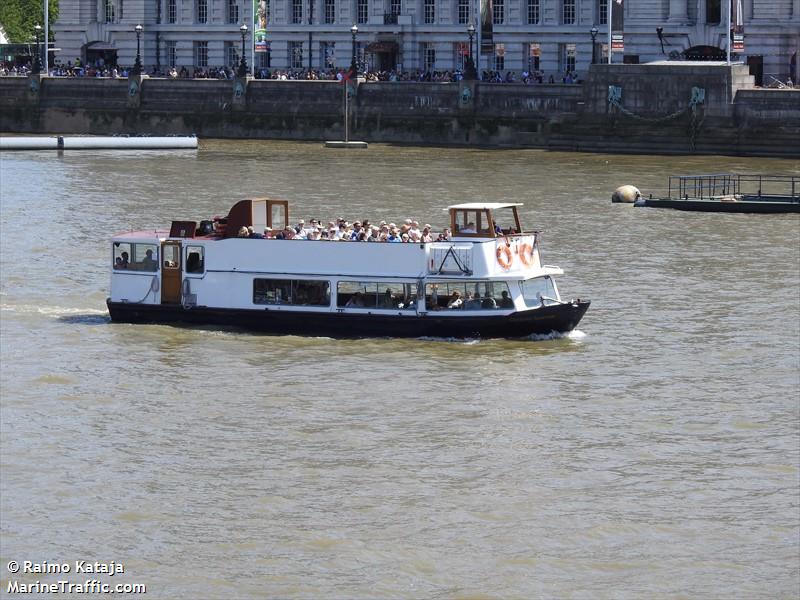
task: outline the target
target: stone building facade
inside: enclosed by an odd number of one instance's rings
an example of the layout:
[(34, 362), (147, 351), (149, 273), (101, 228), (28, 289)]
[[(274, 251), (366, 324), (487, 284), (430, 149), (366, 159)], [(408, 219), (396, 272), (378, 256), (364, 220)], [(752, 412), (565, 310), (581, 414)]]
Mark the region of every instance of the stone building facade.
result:
[[(448, 70), (462, 67), (470, 46), (467, 28), (471, 21), (476, 27), (472, 49), (480, 70), (516, 71), (539, 70), (559, 80), (568, 69), (583, 77), (593, 57), (592, 28), (597, 28), (594, 56), (597, 61), (607, 61), (608, 39), (607, 6), (619, 0), (490, 0), (487, 7), (492, 23), (492, 40), (481, 39), (480, 0), (260, 0), (268, 24), (266, 51), (253, 54), (250, 37), (254, 11), (253, 0), (61, 0), (58, 22), (54, 24), (59, 62), (102, 59), (132, 65), (136, 51), (135, 24), (143, 25), (141, 44), (145, 68), (232, 66), (238, 62), (242, 46), (239, 24), (247, 23), (250, 29), (245, 47), (249, 64), (261, 69), (325, 69), (350, 65), (352, 48), (351, 26), (356, 23), (358, 59), (369, 69)], [(622, 6), (624, 18), (624, 52), (613, 53), (613, 62), (646, 62), (681, 57), (688, 49), (727, 51), (727, 0), (625, 0)], [(733, 57), (751, 64), (751, 70), (764, 84), (798, 74), (797, 57), (800, 52), (800, 0), (733, 0), (741, 3), (745, 50)], [(477, 53), (481, 40), (485, 52)]]

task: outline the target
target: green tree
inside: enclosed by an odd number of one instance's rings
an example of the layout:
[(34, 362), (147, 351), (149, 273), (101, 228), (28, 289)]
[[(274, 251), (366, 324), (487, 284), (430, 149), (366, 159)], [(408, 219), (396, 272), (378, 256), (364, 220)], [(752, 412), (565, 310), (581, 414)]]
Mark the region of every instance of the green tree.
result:
[[(32, 41), (34, 34), (34, 26), (38, 24), (44, 26), (44, 6), (42, 0), (0, 0), (0, 21), (5, 31), (10, 43), (28, 43)], [(49, 0), (49, 20), (51, 25), (58, 17), (58, 0)], [(54, 39), (51, 29), (50, 40)]]

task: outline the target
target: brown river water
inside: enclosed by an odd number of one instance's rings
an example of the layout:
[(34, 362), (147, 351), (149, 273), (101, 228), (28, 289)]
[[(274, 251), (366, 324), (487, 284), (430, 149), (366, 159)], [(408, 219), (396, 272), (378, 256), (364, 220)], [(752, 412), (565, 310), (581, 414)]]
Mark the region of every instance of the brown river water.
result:
[[(264, 141), (203, 141), (198, 151), (4, 152), (0, 162), (0, 596), (15, 582), (98, 581), (147, 585), (145, 598), (769, 598), (800, 597), (800, 218), (796, 215), (726, 215), (637, 208), (609, 203), (612, 190), (625, 183), (658, 195), (670, 175), (729, 171), (800, 174), (798, 160), (564, 154), (533, 150), (424, 149), (375, 145), (364, 151), (327, 150), (319, 144)], [(293, 218), (400, 220), (411, 217), (443, 227), (446, 205), (476, 200), (524, 202), (523, 224), (543, 231), (544, 261), (566, 269), (559, 282), (562, 295), (594, 301), (576, 333), (538, 341), (377, 339), (343, 341), (317, 337), (268, 336), (224, 329), (112, 324), (107, 315), (109, 237), (119, 231), (167, 226), (172, 219), (203, 219), (226, 212), (237, 199), (268, 195), (289, 199)], [(12, 562), (71, 564), (70, 574), (11, 573)], [(125, 572), (112, 577), (79, 572), (75, 560), (121, 563)]]

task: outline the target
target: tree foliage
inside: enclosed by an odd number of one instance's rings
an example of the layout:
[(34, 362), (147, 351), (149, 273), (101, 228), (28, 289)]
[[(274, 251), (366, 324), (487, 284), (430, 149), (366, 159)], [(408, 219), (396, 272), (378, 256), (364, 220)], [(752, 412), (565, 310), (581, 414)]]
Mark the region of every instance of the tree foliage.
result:
[[(44, 26), (44, 5), (42, 0), (0, 0), (0, 23), (5, 31), (10, 43), (28, 43), (34, 40), (34, 25)], [(58, 0), (49, 0), (49, 20), (51, 27), (58, 15)], [(51, 29), (50, 39), (53, 40), (53, 34)]]

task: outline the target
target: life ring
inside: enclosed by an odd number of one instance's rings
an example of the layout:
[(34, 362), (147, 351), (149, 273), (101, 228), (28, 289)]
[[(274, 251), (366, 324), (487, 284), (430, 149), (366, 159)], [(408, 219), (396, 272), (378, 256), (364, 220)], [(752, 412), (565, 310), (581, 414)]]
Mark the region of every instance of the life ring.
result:
[(513, 256), (511, 251), (509, 245), (502, 245), (497, 248), (496, 253), (497, 262), (503, 269), (508, 270), (511, 266), (513, 262)]
[(521, 263), (526, 267), (531, 266), (533, 257), (533, 246), (528, 243), (523, 243), (519, 248), (518, 253)]

